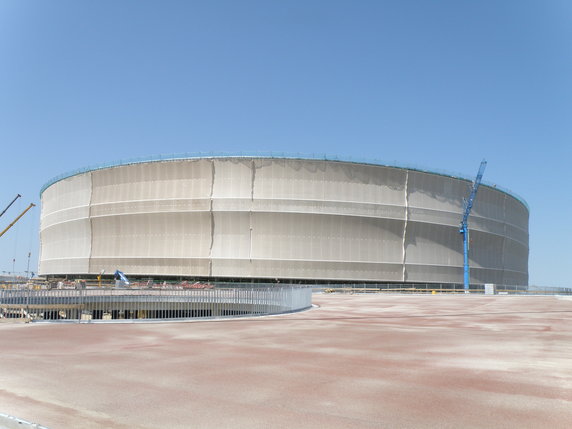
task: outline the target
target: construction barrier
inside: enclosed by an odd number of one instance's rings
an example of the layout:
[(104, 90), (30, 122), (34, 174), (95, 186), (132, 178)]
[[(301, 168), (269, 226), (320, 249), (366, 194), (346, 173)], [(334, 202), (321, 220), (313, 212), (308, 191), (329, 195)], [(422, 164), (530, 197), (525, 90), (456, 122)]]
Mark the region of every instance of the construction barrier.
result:
[(23, 319), (35, 322), (44, 321), (73, 321), (78, 322), (144, 320), (153, 319), (188, 319), (270, 315), (304, 310), (311, 307), (312, 291), (311, 286), (289, 285), (265, 287), (247, 287), (233, 288), (208, 286), (201, 288), (165, 288), (129, 289), (109, 288), (47, 289), (35, 290), (30, 288), (0, 290), (0, 319)]

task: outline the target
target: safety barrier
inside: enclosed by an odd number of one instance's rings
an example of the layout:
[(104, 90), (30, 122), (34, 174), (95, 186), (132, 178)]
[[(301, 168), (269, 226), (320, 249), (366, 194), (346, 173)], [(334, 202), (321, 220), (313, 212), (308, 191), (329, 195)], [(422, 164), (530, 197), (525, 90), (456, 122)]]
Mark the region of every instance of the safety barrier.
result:
[[(385, 293), (408, 294), (433, 294), (437, 293), (450, 294), (465, 294), (464, 284), (430, 283), (411, 283), (407, 284), (334, 284), (314, 286), (314, 292), (337, 293)], [(572, 295), (572, 288), (546, 287), (514, 285), (493, 285), (494, 294), (501, 295)], [(469, 293), (474, 294), (485, 294), (485, 285), (470, 285)]]
[(165, 288), (131, 289), (114, 288), (42, 289), (12, 289), (0, 290), (0, 318), (11, 319), (22, 319), (36, 322), (45, 321), (71, 321), (80, 322), (107, 321), (131, 321), (140, 320), (212, 318), (255, 316), (285, 313), (304, 310), (311, 307), (312, 287), (302, 285), (289, 285), (265, 287), (246, 287), (234, 288), (207, 285), (200, 289)]

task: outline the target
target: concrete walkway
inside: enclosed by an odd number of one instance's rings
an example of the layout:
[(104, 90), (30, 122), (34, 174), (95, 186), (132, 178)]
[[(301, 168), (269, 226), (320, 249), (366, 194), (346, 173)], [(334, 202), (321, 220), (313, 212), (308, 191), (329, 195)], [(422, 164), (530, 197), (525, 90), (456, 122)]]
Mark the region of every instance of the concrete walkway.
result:
[(0, 367), (0, 411), (53, 429), (100, 428), (523, 428), (572, 428), (572, 299), (555, 297), (436, 295), (432, 296), (338, 295), (314, 295), (318, 308), (302, 313), (265, 318), (179, 323), (136, 324), (0, 324), (2, 359)]

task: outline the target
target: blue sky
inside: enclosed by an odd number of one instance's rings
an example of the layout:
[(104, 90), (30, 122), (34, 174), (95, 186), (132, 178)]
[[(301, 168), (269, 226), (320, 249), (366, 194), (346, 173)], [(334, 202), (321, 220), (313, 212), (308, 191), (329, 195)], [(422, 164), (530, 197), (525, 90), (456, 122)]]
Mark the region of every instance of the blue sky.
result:
[[(521, 194), (530, 205), (530, 284), (572, 286), (565, 268), (572, 258), (570, 249), (572, 209), (570, 161), (572, 157), (572, 4), (569, 0), (441, 1), (416, 0), (372, 1), (269, 0), (149, 1), (141, 0), (59, 1), (0, 0), (0, 143), (2, 158), (1, 210), (20, 192), (23, 196), (0, 220), (2, 228), (31, 202), (39, 203), (39, 188), (52, 177), (76, 168), (123, 159), (165, 153), (222, 151), (320, 153), (401, 163), (474, 176), (483, 157), (489, 161), (484, 179)], [(32, 272), (37, 267), (39, 208), (35, 208), (0, 239), (0, 271), (25, 272), (30, 249)]]

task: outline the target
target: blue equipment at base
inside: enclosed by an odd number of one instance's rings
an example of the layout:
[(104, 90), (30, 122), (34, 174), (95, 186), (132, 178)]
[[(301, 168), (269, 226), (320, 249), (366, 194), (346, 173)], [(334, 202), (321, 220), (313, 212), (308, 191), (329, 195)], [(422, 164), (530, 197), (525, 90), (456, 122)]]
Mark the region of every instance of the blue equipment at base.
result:
[(465, 202), (464, 206), (465, 208), (459, 231), (463, 236), (463, 248), (464, 264), (463, 268), (464, 274), (464, 287), (465, 293), (469, 293), (469, 283), (470, 279), (469, 274), (469, 241), (468, 218), (472, 209), (474, 202), (487, 162), (484, 159), (481, 164), (474, 182), (473, 183), (469, 198)]
[(116, 280), (120, 280), (123, 285), (129, 285), (130, 283), (126, 276), (125, 277), (124, 273), (118, 270), (116, 270), (115, 274), (114, 272), (114, 277)]

